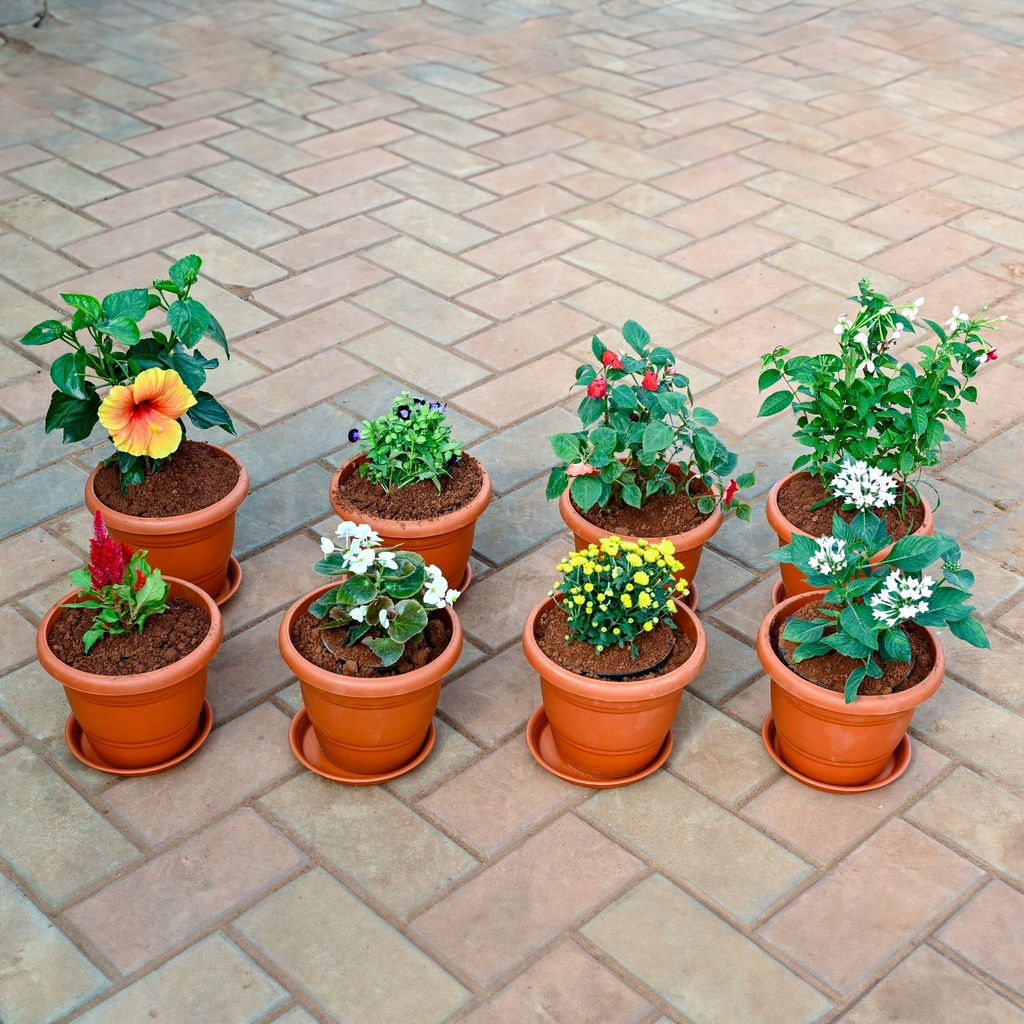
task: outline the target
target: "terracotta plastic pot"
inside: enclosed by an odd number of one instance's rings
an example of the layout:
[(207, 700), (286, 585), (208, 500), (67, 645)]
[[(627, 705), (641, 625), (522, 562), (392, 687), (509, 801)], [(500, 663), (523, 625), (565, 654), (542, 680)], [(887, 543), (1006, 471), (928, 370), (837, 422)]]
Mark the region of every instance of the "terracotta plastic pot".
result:
[(569, 766), (587, 775), (605, 779), (624, 778), (635, 774), (655, 759), (673, 723), (684, 687), (700, 674), (707, 657), (706, 635), (698, 619), (685, 605), (677, 604), (676, 620), (681, 631), (695, 642), (695, 651), (683, 665), (654, 679), (610, 681), (577, 674), (551, 661), (538, 645), (534, 634), (538, 616), (555, 603), (548, 597), (534, 608), (525, 622), (522, 638), (526, 658), (539, 675), (544, 708), (558, 751)]
[[(778, 505), (778, 495), (782, 488), (790, 481), (809, 473), (791, 473), (779, 480), (771, 489), (768, 495), (765, 512), (769, 523), (778, 536), (780, 547), (791, 543), (794, 534), (809, 536), (806, 532), (795, 527), (782, 513)], [(793, 596), (810, 592), (814, 590), (808, 583), (805, 574), (793, 564), (779, 564), (786, 596)], [(924, 513), (923, 524), (913, 533), (920, 536), (931, 536), (934, 532), (934, 523), (933, 510), (926, 500), (921, 496)], [(881, 561), (891, 550), (891, 546), (879, 552), (872, 561)]]
[(314, 665), (301, 655), (291, 640), (292, 623), (321, 595), (338, 584), (334, 582), (319, 588), (295, 602), (283, 616), (279, 630), (279, 646), (284, 661), (299, 680), (306, 711), (325, 756), (336, 766), (353, 774), (371, 776), (393, 771), (409, 762), (423, 745), (438, 701), (443, 677), (453, 668), (461, 653), (464, 636), (458, 618), (451, 609), (445, 609), (452, 635), (443, 653), (425, 666), (403, 674), (370, 679), (345, 676)]
[(916, 708), (934, 695), (943, 680), (945, 665), (944, 653), (933, 630), (926, 630), (935, 664), (924, 680), (906, 690), (887, 695), (861, 696), (847, 705), (842, 693), (832, 691), (802, 678), (780, 659), (772, 641), (772, 634), (790, 615), (818, 596), (814, 591), (792, 597), (775, 606), (763, 621), (757, 636), (757, 651), (762, 664), (771, 679), (771, 703), (779, 752), (786, 763), (802, 774), (824, 783), (847, 786), (861, 785), (878, 776), (905, 735)]
[(428, 520), (393, 520), (374, 517), (354, 507), (345, 506), (338, 501), (336, 493), (341, 482), (349, 478), (364, 460), (364, 456), (360, 455), (344, 463), (333, 477), (330, 486), (330, 499), (333, 510), (342, 519), (369, 526), (378, 533), (384, 544), (420, 554), (428, 562), (439, 567), (451, 587), (457, 587), (465, 577), (474, 538), (476, 522), (486, 509), (492, 497), (492, 486), (490, 478), (482, 463), (483, 481), (480, 491), (469, 504), (453, 512)]
[(141, 517), (124, 514), (106, 506), (95, 493), (94, 482), (100, 467), (96, 467), (85, 483), (85, 501), (91, 513), (101, 510), (111, 535), (135, 548), (148, 551), (148, 562), (166, 576), (187, 580), (216, 598), (225, 590), (234, 536), (236, 511), (248, 495), (249, 478), (245, 465), (226, 449), (210, 445), (217, 451), (237, 464), (240, 470), (238, 482), (227, 495), (212, 505), (194, 512), (170, 517)]
[[(717, 505), (712, 515), (699, 526), (684, 533), (669, 535), (668, 539), (674, 544), (676, 551), (675, 556), (684, 567), (676, 576), (693, 583), (698, 569), (704, 546), (720, 529), (724, 520), (724, 513)], [(600, 539), (614, 533), (625, 540), (639, 540), (635, 536), (598, 527), (583, 517), (573, 506), (568, 488), (559, 498), (559, 508), (561, 517), (573, 534), (576, 551), (593, 544), (599, 543)], [(659, 537), (642, 538), (656, 543), (665, 538)], [(678, 469), (673, 465), (672, 469), (678, 473)]]
[(47, 642), (57, 620), (63, 613), (62, 605), (77, 599), (77, 591), (67, 595), (48, 611), (37, 629), (36, 652), (45, 671), (63, 685), (71, 710), (95, 752), (108, 764), (117, 768), (143, 768), (165, 763), (190, 745), (195, 737), (205, 697), (208, 665), (221, 643), (223, 632), (221, 612), (205, 591), (185, 581), (168, 577), (171, 597), (182, 598), (206, 611), (210, 619), (210, 630), (201, 644), (179, 661), (160, 669), (133, 675), (109, 676), (89, 673), (69, 666), (55, 655)]

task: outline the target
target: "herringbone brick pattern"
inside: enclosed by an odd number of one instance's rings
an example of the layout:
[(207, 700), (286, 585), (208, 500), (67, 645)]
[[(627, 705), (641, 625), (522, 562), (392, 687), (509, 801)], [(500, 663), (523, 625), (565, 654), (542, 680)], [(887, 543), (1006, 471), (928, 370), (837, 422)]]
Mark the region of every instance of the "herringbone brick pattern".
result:
[[(758, 1024), (1024, 1021), (1024, 639), (1024, 426), (1020, 425), (1024, 359), (1024, 13), (1012, 2), (921, 0), (432, 0), (51, 0), (51, 18), (32, 29), (30, 3), (7, 4), (0, 57), (0, 521), (0, 1019), (6, 1024), (57, 1022), (472, 1024)], [(760, 745), (767, 690), (751, 645), (772, 582), (762, 496), (793, 458), (787, 424), (757, 422), (756, 357), (775, 343), (806, 351), (832, 340), (828, 330), (862, 272), (942, 320), (953, 303), (1006, 313), (997, 362), (978, 380), (982, 399), (937, 481), (943, 526), (964, 539), (994, 650), (982, 654), (951, 643), (948, 679), (915, 720), (913, 765), (894, 786), (855, 798), (820, 795), (781, 775)], [(97, 450), (43, 436), (49, 350), (17, 348), (19, 334), (58, 309), (60, 291), (108, 291), (147, 282), (188, 251), (202, 254), (209, 277), (198, 292), (228, 328), (236, 353), (214, 382), (240, 427), (235, 446), (254, 478), (237, 535), (246, 584), (226, 611), (228, 638), (211, 671), (216, 730), (199, 755), (167, 775), (119, 782), (80, 767), (63, 748), (64, 697), (33, 660), (33, 628), (83, 554), (82, 482)], [(520, 622), (546, 588), (567, 536), (543, 492), (548, 434), (572, 427), (568, 381), (588, 335), (633, 316), (673, 349), (759, 479), (752, 524), (728, 523), (704, 558), (700, 584), (712, 658), (685, 698), (671, 763), (639, 786), (596, 794), (561, 784), (530, 761), (521, 732), (540, 695), (519, 651)], [(381, 789), (341, 789), (301, 770), (285, 736), (298, 693), (275, 649), (278, 613), (309, 586), (318, 529), (329, 526), (327, 484), (353, 420), (379, 411), (401, 384), (450, 402), (459, 433), (491, 470), (499, 496), (479, 527), (475, 583), (459, 608), (471, 642), (441, 698), (438, 748), (421, 769)]]

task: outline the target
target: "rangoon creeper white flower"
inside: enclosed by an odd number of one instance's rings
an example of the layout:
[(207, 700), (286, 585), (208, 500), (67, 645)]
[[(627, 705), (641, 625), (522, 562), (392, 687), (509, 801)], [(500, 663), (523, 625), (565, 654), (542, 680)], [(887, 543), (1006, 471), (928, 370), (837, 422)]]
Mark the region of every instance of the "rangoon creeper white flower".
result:
[(847, 558), (844, 540), (831, 536), (821, 536), (818, 541), (818, 551), (808, 559), (808, 563), (812, 569), (825, 575), (832, 576), (837, 574), (847, 567)]
[(954, 306), (952, 310), (950, 319), (946, 321), (945, 326), (951, 330), (955, 330), (961, 324), (965, 324), (970, 322), (970, 316), (961, 312), (959, 306)]
[(833, 334), (840, 335), (851, 326), (851, 322), (847, 317), (845, 313), (841, 313), (838, 317), (836, 325), (833, 330)]
[(859, 460), (855, 461), (848, 459), (833, 480), (831, 486), (834, 493), (848, 504), (862, 511), (871, 508), (884, 508), (895, 502), (897, 482), (894, 477)]
[(868, 599), (874, 618), (890, 628), (919, 614), (929, 611), (929, 601), (934, 589), (934, 582), (929, 575), (911, 576), (898, 569), (892, 569), (885, 579), (879, 591)]

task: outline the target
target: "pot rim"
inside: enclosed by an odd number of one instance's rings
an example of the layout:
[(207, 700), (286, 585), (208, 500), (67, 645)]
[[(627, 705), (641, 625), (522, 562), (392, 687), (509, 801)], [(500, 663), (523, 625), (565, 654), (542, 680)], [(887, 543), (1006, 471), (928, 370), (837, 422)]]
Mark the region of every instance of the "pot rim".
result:
[(36, 653), (44, 670), (63, 685), (83, 692), (101, 696), (120, 695), (127, 693), (143, 693), (161, 689), (193, 674), (209, 663), (220, 646), (223, 636), (223, 620), (219, 609), (212, 597), (200, 588), (183, 579), (165, 576), (170, 588), (169, 596), (182, 597), (205, 610), (210, 617), (210, 629), (201, 643), (182, 658), (162, 668), (136, 674), (113, 676), (86, 672), (69, 665), (59, 659), (49, 646), (48, 637), (63, 610), (61, 606), (79, 596), (80, 591), (72, 591), (51, 607), (41, 621), (36, 631)]
[(945, 655), (937, 633), (929, 627), (921, 627), (929, 639), (934, 659), (933, 667), (921, 682), (907, 689), (891, 694), (858, 696), (850, 705), (845, 702), (843, 694), (817, 685), (797, 674), (777, 655), (771, 642), (771, 630), (776, 622), (788, 616), (810, 601), (820, 599), (822, 591), (811, 591), (785, 599), (773, 607), (763, 619), (756, 638), (757, 653), (763, 667), (773, 682), (793, 696), (822, 709), (840, 714), (862, 716), (886, 716), (912, 710), (933, 696), (943, 680), (945, 671)]
[(481, 461), (472, 456), (481, 469), (483, 477), (481, 488), (475, 497), (465, 506), (432, 519), (422, 520), (398, 520), (376, 517), (357, 508), (347, 509), (336, 500), (336, 490), (341, 481), (351, 475), (365, 460), (365, 455), (361, 454), (346, 461), (340, 466), (331, 479), (329, 495), (332, 508), (338, 517), (368, 525), (381, 535), (393, 535), (399, 532), (406, 538), (413, 539), (432, 537), (451, 532), (473, 523), (481, 516), (491, 501), (493, 490), (491, 479), (485, 467)]
[(318, 597), (337, 586), (337, 581), (320, 586), (296, 600), (282, 616), (278, 632), (279, 650), (288, 668), (303, 682), (337, 695), (375, 698), (400, 696), (432, 685), (452, 669), (460, 657), (463, 643), (463, 632), (460, 621), (452, 608), (440, 609), (447, 615), (452, 634), (447, 646), (438, 657), (425, 665), (410, 672), (370, 679), (346, 676), (326, 670), (307, 660), (297, 649), (291, 639), (291, 627), (296, 618), (305, 611)]
[(116, 530), (153, 535), (170, 535), (187, 532), (217, 523), (236, 511), (248, 495), (250, 483), (249, 474), (243, 462), (228, 449), (208, 442), (202, 442), (230, 459), (239, 467), (239, 478), (230, 492), (214, 503), (196, 511), (168, 517), (141, 517), (119, 512), (105, 505), (95, 492), (94, 482), (103, 462), (97, 464), (89, 475), (85, 487), (85, 500), (90, 512), (101, 511), (108, 525)]
[(536, 620), (541, 613), (556, 603), (550, 595), (541, 601), (529, 613), (522, 632), (522, 644), (526, 658), (541, 677), (578, 696), (609, 702), (625, 703), (660, 697), (683, 688), (700, 674), (707, 659), (707, 643), (706, 634), (698, 617), (683, 602), (677, 602), (677, 611), (694, 629), (695, 649), (690, 658), (676, 669), (652, 679), (640, 680), (605, 680), (577, 674), (553, 661), (540, 648), (535, 636)]

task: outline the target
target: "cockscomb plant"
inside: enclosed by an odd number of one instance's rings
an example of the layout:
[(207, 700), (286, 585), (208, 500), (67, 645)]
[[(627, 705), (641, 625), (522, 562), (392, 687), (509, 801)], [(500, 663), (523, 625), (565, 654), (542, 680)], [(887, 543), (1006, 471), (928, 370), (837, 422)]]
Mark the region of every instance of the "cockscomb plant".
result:
[(431, 481), (440, 492), (443, 479), (450, 474), (451, 467), (462, 455), (462, 446), (451, 438), (451, 426), (446, 420), (446, 403), (413, 397), (410, 392), (404, 391), (394, 399), (389, 412), (375, 419), (363, 421), (360, 428), (353, 428), (348, 435), (349, 443), (357, 443), (365, 459), (359, 469), (361, 475), (389, 492), (423, 481)]
[(69, 579), (80, 591), (80, 599), (62, 607), (91, 609), (97, 611), (93, 623), (83, 636), (84, 649), (87, 654), (103, 636), (122, 634), (135, 629), (141, 634), (149, 617), (162, 613), (167, 609), (168, 586), (159, 569), (151, 568), (146, 559), (147, 552), (134, 550), (128, 545), (113, 538), (108, 532), (101, 512), (97, 511), (94, 518), (94, 531), (90, 543), (90, 558), (88, 566), (76, 569), (69, 574)]
[(320, 629), (347, 629), (344, 644), (348, 646), (361, 642), (378, 656), (383, 667), (390, 667), (402, 657), (406, 644), (422, 641), (430, 611), (453, 606), (461, 592), (450, 587), (439, 569), (415, 553), (382, 547), (380, 536), (367, 525), (343, 521), (336, 530), (336, 540), (321, 538), (323, 556), (312, 568), (320, 575), (346, 577), (339, 585), (319, 597), (310, 607), (309, 612), (320, 621)]
[(677, 600), (689, 595), (688, 582), (673, 575), (684, 567), (674, 556), (675, 548), (669, 539), (654, 544), (642, 538), (632, 542), (610, 535), (582, 550), (570, 552), (556, 567), (564, 575), (549, 594), (558, 596), (558, 604), (567, 616), (567, 639), (590, 644), (598, 654), (612, 646), (628, 647), (634, 661), (638, 656), (637, 639), (662, 623), (673, 629), (677, 628), (673, 618)]
[[(955, 636), (978, 648), (990, 646), (982, 625), (972, 616), (973, 606), (967, 604), (975, 575), (959, 565), (961, 554), (958, 545), (948, 536), (908, 536), (898, 539), (884, 558), (875, 557), (892, 543), (884, 523), (871, 513), (860, 511), (849, 524), (835, 514), (831, 534), (817, 539), (796, 533), (791, 543), (772, 552), (770, 557), (801, 568), (811, 586), (823, 589), (819, 613), (813, 620), (790, 618), (781, 637), (798, 645), (789, 660), (792, 665), (835, 651), (860, 663), (849, 673), (844, 690), (845, 702), (853, 702), (864, 679), (881, 677), (885, 662), (911, 662), (911, 644), (903, 627), (907, 624), (948, 628)], [(937, 581), (922, 571), (938, 560), (942, 561), (942, 581)]]
[[(87, 294), (63, 293), (62, 298), (74, 311), (69, 323), (49, 319), (34, 326), (20, 341), (25, 346), (43, 346), (58, 340), (72, 349), (55, 359), (49, 372), (55, 387), (45, 419), (45, 432), (61, 428), (65, 444), (87, 439), (99, 422), (108, 432), (118, 454), (105, 461), (118, 465), (122, 489), (144, 482), (146, 471), (156, 471), (178, 448), (185, 434), (181, 418), (185, 413), (196, 428), (220, 427), (234, 434), (230, 416), (212, 395), (203, 390), (208, 371), (218, 366), (217, 358), (207, 358), (195, 347), (206, 335), (229, 356), (225, 331), (207, 307), (190, 295), (202, 263), (199, 256), (189, 255), (170, 266), (167, 279), (154, 281), (152, 287), (118, 291), (99, 299)], [(166, 328), (143, 335), (142, 323), (151, 310), (159, 309), (166, 315)]]
[[(632, 353), (610, 349), (595, 334), (591, 349), (598, 365), (583, 364), (577, 368), (574, 386), (587, 390), (578, 407), (582, 430), (554, 435), (549, 439), (559, 464), (549, 473), (547, 498), (556, 498), (569, 488), (572, 499), (583, 512), (614, 500), (639, 509), (652, 495), (683, 493), (706, 515), (719, 505), (749, 520), (750, 507), (739, 499), (738, 491), (755, 483), (751, 472), (730, 479), (739, 459), (709, 430), (719, 422), (708, 409), (695, 406), (688, 378), (675, 370), (675, 356), (669, 349), (653, 345), (649, 333), (633, 320), (626, 321), (621, 334)], [(682, 473), (676, 478), (668, 468), (675, 462)]]
[[(838, 337), (838, 352), (794, 356), (782, 346), (762, 356), (763, 369), (757, 383), (762, 393), (780, 383), (784, 386), (766, 395), (758, 415), (772, 416), (791, 408), (796, 416), (795, 439), (808, 450), (793, 462), (793, 470), (807, 470), (818, 476), (826, 487), (847, 459), (862, 460), (876, 469), (897, 475), (901, 484), (916, 480), (923, 469), (938, 464), (950, 422), (965, 431), (966, 419), (961, 405), (977, 401), (977, 390), (970, 382), (981, 365), (998, 357), (984, 333), (995, 329), (1005, 317), (988, 318), (983, 309), (972, 318), (955, 307), (944, 325), (920, 316), (923, 297), (906, 304), (895, 303), (864, 280), (859, 281), (858, 311), (852, 320), (842, 313), (833, 331)], [(927, 325), (935, 339), (918, 347), (919, 365), (897, 358), (892, 351), (904, 333), (914, 333), (919, 320)], [(913, 490), (903, 485), (900, 500), (904, 502)]]

